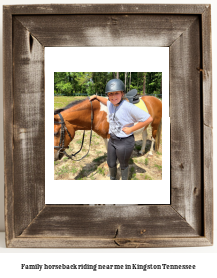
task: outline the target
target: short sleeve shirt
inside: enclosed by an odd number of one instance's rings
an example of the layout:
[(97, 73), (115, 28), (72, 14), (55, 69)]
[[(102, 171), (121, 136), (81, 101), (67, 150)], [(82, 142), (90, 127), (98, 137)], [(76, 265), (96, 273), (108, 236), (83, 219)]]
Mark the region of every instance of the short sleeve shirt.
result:
[(150, 115), (141, 109), (132, 104), (127, 101), (123, 100), (118, 106), (114, 106), (109, 100), (107, 103), (109, 118), (109, 134), (113, 133), (114, 134), (118, 137), (127, 137), (131, 135), (132, 133), (128, 135), (123, 131), (122, 130), (123, 127), (131, 127), (135, 124), (134, 123), (147, 121), (146, 120), (150, 117)]

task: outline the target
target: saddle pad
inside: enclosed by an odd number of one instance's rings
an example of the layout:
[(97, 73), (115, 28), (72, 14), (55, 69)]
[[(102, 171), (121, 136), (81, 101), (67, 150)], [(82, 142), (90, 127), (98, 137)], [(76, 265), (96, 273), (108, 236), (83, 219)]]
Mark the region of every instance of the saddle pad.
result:
[(141, 98), (140, 101), (138, 103), (134, 104), (136, 106), (146, 112), (149, 113), (147, 108), (143, 100)]

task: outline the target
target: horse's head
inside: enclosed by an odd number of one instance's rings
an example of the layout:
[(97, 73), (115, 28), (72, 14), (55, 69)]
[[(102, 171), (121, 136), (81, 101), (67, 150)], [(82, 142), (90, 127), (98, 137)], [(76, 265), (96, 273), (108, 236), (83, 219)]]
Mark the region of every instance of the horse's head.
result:
[[(64, 124), (61, 124), (62, 121), (61, 120), (59, 115), (57, 114), (58, 115), (54, 115), (54, 146), (57, 147), (61, 146), (68, 147), (69, 144), (74, 137), (75, 135), (75, 131), (72, 124), (71, 124), (66, 120), (64, 120)], [(59, 160), (64, 156), (64, 152), (63, 154), (62, 150), (65, 150), (65, 148), (59, 149), (61, 148), (54, 148), (54, 161)], [(58, 123), (59, 121), (59, 125)]]

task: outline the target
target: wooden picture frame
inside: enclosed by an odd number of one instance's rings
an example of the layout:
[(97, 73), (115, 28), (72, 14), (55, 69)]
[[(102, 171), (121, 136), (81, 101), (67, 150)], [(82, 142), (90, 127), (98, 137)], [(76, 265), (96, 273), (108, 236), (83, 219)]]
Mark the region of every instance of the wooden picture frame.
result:
[[(5, 164), (5, 203), (6, 247), (53, 247), (57, 248), (88, 247), (156, 247), (207, 246), (213, 244), (213, 176), (212, 109), (212, 85), (211, 40), (211, 5), (206, 5), (93, 4), (73, 5), (32, 5), (4, 6), (4, 27), (4, 142)], [(138, 46), (169, 47), (170, 55), (170, 93), (171, 145), (171, 205), (147, 205), (99, 206), (77, 205), (45, 205), (44, 197), (45, 189), (45, 161), (44, 148), (45, 144), (44, 73), (44, 49), (48, 46), (99, 46)]]

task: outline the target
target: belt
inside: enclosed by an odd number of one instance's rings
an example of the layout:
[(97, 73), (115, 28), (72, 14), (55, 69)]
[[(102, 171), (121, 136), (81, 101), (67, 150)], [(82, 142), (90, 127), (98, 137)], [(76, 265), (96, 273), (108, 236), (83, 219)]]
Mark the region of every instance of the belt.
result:
[(123, 137), (119, 137), (117, 136), (113, 133), (110, 134), (112, 135), (121, 140), (121, 139), (125, 139), (130, 137), (133, 136), (135, 135), (133, 134), (129, 135), (131, 136)]

